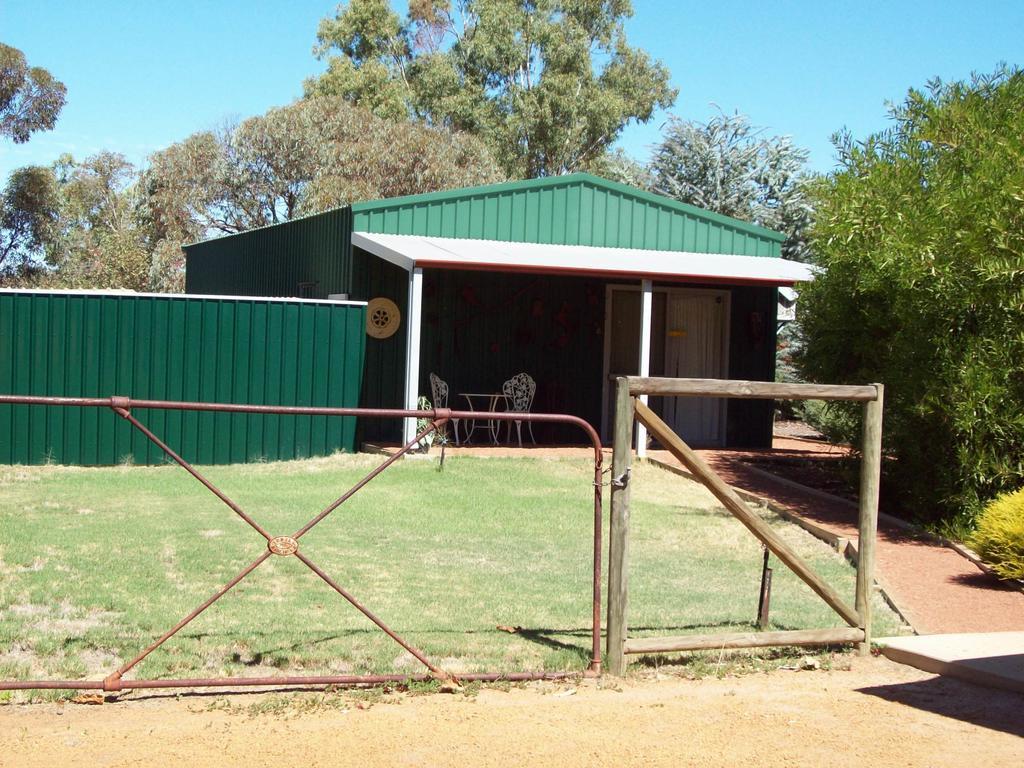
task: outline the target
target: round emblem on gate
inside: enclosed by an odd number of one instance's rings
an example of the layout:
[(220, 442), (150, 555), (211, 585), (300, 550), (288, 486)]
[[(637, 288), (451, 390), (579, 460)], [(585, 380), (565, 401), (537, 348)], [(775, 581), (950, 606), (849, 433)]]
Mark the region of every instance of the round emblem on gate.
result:
[(269, 550), (274, 554), (283, 556), (292, 555), (298, 550), (298, 543), (294, 538), (287, 536), (278, 536), (271, 539), (268, 544)]
[(370, 300), (367, 306), (366, 331), (369, 336), (379, 339), (385, 339), (397, 332), (400, 324), (401, 314), (395, 302), (385, 297), (378, 297)]

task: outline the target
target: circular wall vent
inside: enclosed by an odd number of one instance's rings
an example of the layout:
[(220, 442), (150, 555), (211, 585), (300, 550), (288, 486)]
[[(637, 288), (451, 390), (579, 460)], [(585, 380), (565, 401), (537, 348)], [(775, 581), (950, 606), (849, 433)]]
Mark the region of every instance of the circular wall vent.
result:
[(396, 333), (400, 325), (401, 315), (397, 305), (390, 299), (383, 297), (378, 297), (368, 301), (366, 325), (367, 333), (371, 338), (384, 339), (388, 338)]

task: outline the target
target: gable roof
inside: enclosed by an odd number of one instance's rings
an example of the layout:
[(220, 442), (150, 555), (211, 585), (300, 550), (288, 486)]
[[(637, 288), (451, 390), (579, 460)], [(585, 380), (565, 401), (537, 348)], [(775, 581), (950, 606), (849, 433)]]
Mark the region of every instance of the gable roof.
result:
[(759, 256), (780, 256), (784, 234), (586, 173), (574, 174), (443, 191), (353, 204), (354, 231), (361, 232), (572, 245), (581, 245)]

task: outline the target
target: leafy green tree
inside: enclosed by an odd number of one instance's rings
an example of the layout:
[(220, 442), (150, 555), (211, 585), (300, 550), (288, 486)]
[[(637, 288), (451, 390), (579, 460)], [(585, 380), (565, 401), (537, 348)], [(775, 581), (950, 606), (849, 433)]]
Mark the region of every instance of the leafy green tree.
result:
[(79, 162), (65, 154), (50, 168), (27, 167), (13, 173), (4, 197), (4, 213), (0, 228), (0, 281), (6, 286), (53, 288), (123, 288), (142, 291), (182, 289), (180, 244), (169, 250), (153, 236), (140, 188), (138, 170), (119, 154), (103, 152)]
[(66, 87), (46, 70), (39, 67), (29, 67), (23, 51), (0, 43), (0, 136), (8, 136), (16, 143), (23, 143), (28, 141), (32, 133), (53, 128), (65, 101)]
[(656, 192), (701, 208), (751, 222), (787, 234), (788, 238), (783, 247), (783, 257), (800, 261), (809, 260), (806, 234), (813, 212), (808, 192), (807, 151), (797, 147), (786, 136), (765, 136), (763, 129), (752, 126), (745, 115), (721, 113), (706, 123), (670, 118), (661, 141), (654, 150), (649, 168), (652, 179), (650, 186)]
[(56, 182), (51, 169), (37, 166), (30, 166), (16, 170), (10, 177), (0, 199), (0, 274), (9, 275), (24, 269), (28, 265), (42, 257), (44, 248), (56, 232), (59, 219), (59, 201)]
[(78, 164), (69, 156), (64, 156), (55, 164), (54, 171), (60, 197), (59, 228), (46, 245), (46, 262), (52, 271), (47, 277), (51, 284), (77, 288), (122, 288), (142, 291), (175, 288), (175, 280), (154, 258), (150, 234), (141, 215), (144, 201), (138, 182), (138, 170), (121, 155), (102, 151)]
[(198, 239), (210, 232), (232, 233), (291, 219), (348, 203), (499, 181), (503, 178), (488, 150), (475, 138), (425, 126), (379, 118), (336, 97), (308, 98), (218, 132), (201, 132), (152, 156), (144, 181), (156, 237), (184, 240)]
[(630, 0), (454, 0), (411, 0), (407, 19), (401, 20), (386, 0), (351, 0), (333, 17), (320, 22), (316, 52), (329, 63), (327, 73), (306, 83), (307, 95), (334, 94), (387, 118), (413, 118), (482, 137), (509, 177), (533, 177), (579, 171), (604, 154), (630, 121), (648, 121), (656, 108), (672, 105), (677, 92), (669, 86), (669, 71), (641, 50), (628, 44), (622, 22), (633, 14)]
[[(913, 90), (891, 111), (892, 127), (856, 143), (848, 134), (835, 137), (841, 166), (815, 188), (816, 221), (811, 234), (811, 248), (825, 271), (801, 294), (804, 342), (800, 365), (806, 377), (823, 382), (883, 382), (886, 386), (885, 440), (892, 501), (902, 501), (911, 515), (958, 525), (968, 524), (981, 503), (1024, 484), (1024, 144), (1024, 72), (1003, 67), (993, 74), (947, 84), (933, 80), (925, 90)], [(844, 437), (857, 437), (852, 427)]]

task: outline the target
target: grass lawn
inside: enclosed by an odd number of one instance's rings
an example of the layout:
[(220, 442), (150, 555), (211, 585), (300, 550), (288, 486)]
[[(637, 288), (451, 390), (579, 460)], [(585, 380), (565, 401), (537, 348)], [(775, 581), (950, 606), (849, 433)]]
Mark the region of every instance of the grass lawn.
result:
[[(439, 473), (433, 461), (403, 461), (387, 471), (301, 539), (302, 551), (431, 659), (451, 671), (582, 670), (588, 663), (592, 532), (592, 466), (582, 461), (451, 457)], [(178, 467), (103, 468), (9, 467), (0, 469), (0, 677), (101, 678), (165, 631), (265, 550), (263, 539)], [(334, 673), (421, 672), (420, 665), (294, 558), (273, 557), (126, 677), (157, 677)], [(630, 635), (746, 630), (755, 619), (761, 556), (759, 545), (702, 487), (654, 467), (641, 465), (634, 471)], [(379, 456), (338, 456), (310, 461), (208, 468), (209, 477), (274, 535), (292, 533), (378, 462)], [(775, 629), (839, 626), (842, 621), (781, 565), (776, 563), (771, 619)], [(841, 557), (794, 525), (771, 520), (786, 539), (853, 604), (854, 571)], [(878, 634), (897, 631), (897, 618), (879, 601), (876, 605)], [(497, 626), (522, 627), (513, 635)]]

